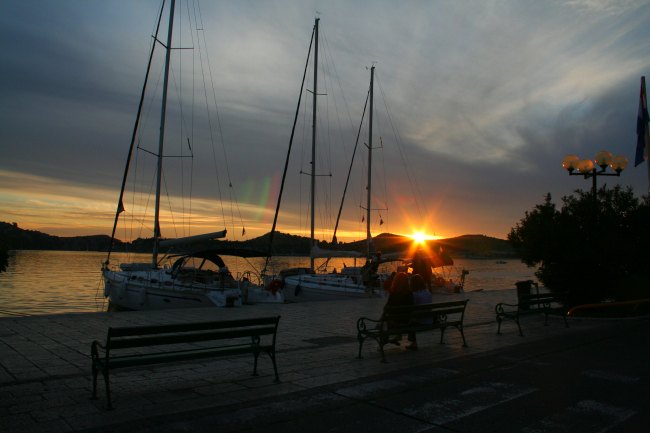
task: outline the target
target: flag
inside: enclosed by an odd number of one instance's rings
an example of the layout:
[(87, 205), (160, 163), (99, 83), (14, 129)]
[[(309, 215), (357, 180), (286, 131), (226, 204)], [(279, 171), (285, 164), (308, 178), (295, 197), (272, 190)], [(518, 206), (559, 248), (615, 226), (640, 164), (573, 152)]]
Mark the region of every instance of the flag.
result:
[(641, 77), (641, 83), (639, 105), (637, 120), (637, 145), (635, 159), (635, 167), (642, 163), (642, 162), (648, 158), (648, 151), (650, 147), (650, 139), (648, 125), (650, 119), (649, 118), (647, 103), (647, 97), (645, 83), (645, 77)]

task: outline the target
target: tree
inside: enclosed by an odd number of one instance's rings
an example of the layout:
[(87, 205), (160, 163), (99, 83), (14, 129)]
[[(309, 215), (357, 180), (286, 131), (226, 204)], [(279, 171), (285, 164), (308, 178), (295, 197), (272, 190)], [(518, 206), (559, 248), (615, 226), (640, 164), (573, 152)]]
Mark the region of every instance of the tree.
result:
[(508, 239), (523, 262), (530, 266), (539, 266), (535, 275), (551, 292), (568, 292), (570, 305), (599, 302), (605, 299), (623, 300), (640, 296), (650, 297), (650, 285), (643, 284), (650, 281), (650, 231), (646, 229), (650, 221), (650, 201), (647, 196), (641, 200), (634, 197), (631, 188), (623, 189), (618, 185), (611, 189), (601, 188), (594, 197), (590, 192), (576, 191), (574, 195), (563, 197), (563, 206), (559, 211), (552, 201), (550, 193), (546, 195), (544, 203), (536, 206), (509, 232)]

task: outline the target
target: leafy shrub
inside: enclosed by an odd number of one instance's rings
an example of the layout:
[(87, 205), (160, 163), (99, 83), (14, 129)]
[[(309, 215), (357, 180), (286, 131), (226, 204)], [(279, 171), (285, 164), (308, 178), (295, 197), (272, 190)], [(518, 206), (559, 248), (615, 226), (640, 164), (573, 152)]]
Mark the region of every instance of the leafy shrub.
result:
[(650, 298), (650, 232), (650, 201), (647, 196), (641, 200), (634, 197), (631, 188), (623, 189), (618, 186), (608, 190), (604, 187), (598, 190), (595, 198), (590, 192), (576, 191), (574, 195), (562, 197), (563, 207), (558, 210), (552, 201), (550, 193), (546, 195), (544, 202), (525, 214), (524, 218), (509, 232), (508, 239), (523, 262), (530, 266), (539, 266), (535, 275), (551, 292), (569, 292), (569, 304), (574, 305), (600, 302), (606, 299), (623, 300), (645, 298)]

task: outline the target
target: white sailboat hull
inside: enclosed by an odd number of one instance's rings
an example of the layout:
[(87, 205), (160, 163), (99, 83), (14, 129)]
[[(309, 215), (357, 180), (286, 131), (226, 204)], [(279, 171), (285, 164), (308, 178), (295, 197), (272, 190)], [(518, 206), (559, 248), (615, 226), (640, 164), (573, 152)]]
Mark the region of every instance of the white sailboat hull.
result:
[(168, 270), (162, 269), (156, 270), (152, 269), (147, 271), (123, 271), (103, 270), (105, 288), (104, 293), (112, 306), (133, 310), (148, 310), (178, 308), (207, 307), (237, 307), (242, 305), (242, 293), (240, 287), (227, 287), (221, 288), (213, 284), (192, 283), (186, 284), (172, 279)]
[(335, 300), (355, 298), (361, 298), (384, 297), (384, 291), (375, 289), (371, 290), (367, 289), (363, 284), (356, 283), (350, 276), (339, 274), (304, 274), (300, 275), (294, 275), (285, 277), (283, 290), (287, 301), (316, 301)]

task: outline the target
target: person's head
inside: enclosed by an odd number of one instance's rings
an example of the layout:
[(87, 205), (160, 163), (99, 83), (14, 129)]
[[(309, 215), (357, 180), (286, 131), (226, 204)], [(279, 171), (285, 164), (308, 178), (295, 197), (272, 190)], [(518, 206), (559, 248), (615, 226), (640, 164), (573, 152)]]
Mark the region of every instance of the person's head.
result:
[(410, 285), (411, 291), (415, 292), (418, 291), (423, 290), (426, 288), (426, 284), (424, 278), (419, 274), (415, 274), (411, 276), (410, 281)]
[(391, 292), (396, 293), (404, 293), (410, 291), (409, 284), (409, 278), (407, 274), (403, 272), (398, 272), (395, 276), (392, 281), (391, 288)]

